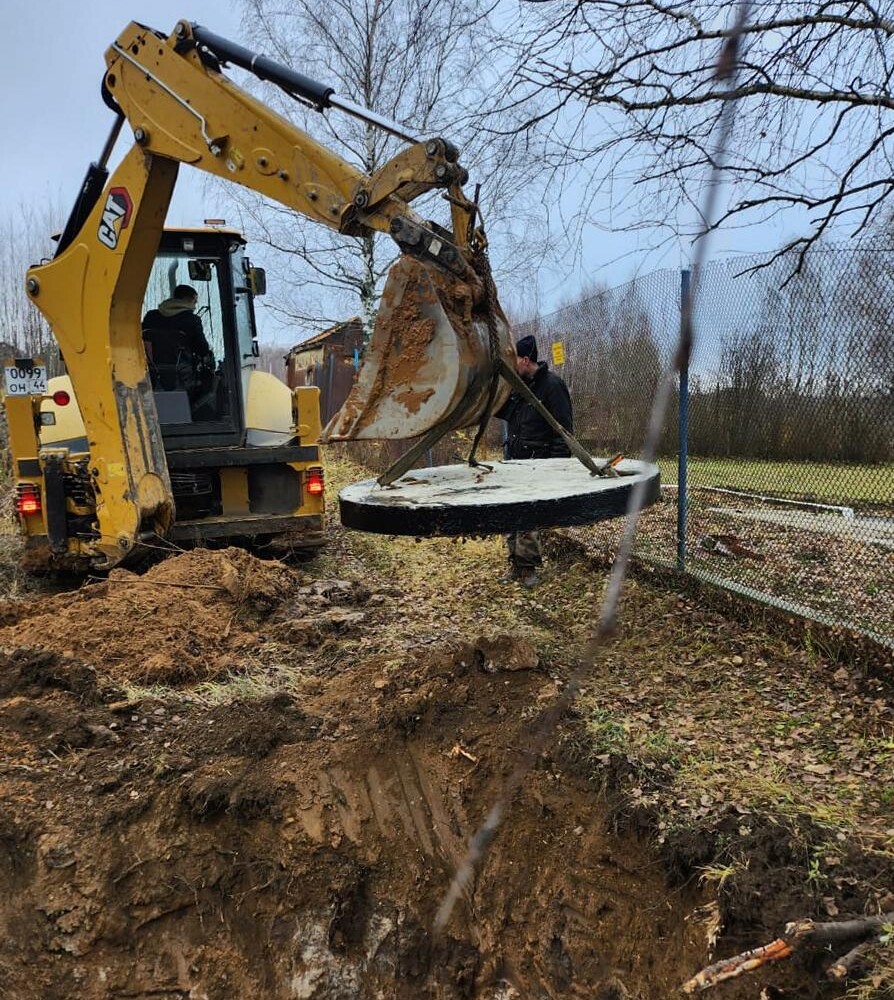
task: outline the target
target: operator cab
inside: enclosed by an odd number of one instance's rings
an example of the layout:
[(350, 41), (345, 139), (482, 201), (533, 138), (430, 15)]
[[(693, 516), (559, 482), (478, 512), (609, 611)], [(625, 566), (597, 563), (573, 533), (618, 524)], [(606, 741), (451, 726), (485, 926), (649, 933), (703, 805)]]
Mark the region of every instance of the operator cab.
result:
[[(243, 444), (245, 435), (245, 397), (248, 374), (257, 367), (258, 352), (253, 296), (265, 292), (264, 270), (252, 267), (244, 252), (245, 240), (238, 232), (225, 229), (177, 230), (164, 231), (143, 301), (143, 337), (149, 373), (166, 450)], [(194, 308), (187, 308), (182, 298), (187, 287), (197, 293)]]

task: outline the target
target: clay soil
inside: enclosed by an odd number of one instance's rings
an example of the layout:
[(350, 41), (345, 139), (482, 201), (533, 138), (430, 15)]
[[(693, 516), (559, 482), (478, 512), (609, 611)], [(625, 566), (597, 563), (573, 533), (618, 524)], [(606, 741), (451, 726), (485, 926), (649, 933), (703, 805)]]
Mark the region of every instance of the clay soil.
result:
[[(604, 578), (604, 570), (558, 548), (542, 591), (497, 585), (502, 559), (498, 541), (420, 543), (359, 535), (333, 528), (330, 546), (316, 562), (295, 569), (233, 550), (184, 552), (139, 575), (123, 572), (55, 596), (24, 594), (0, 607), (0, 996), (13, 1000), (140, 998), (482, 998), (657, 998), (678, 996), (681, 983), (713, 958), (770, 940), (784, 918), (873, 911), (893, 885), (884, 823), (870, 794), (860, 804), (875, 839), (839, 841), (834, 869), (809, 851), (846, 827), (815, 829), (814, 818), (738, 799), (735, 785), (693, 812), (660, 797), (674, 783), (670, 755), (647, 757), (635, 721), (654, 736), (661, 728), (659, 689), (644, 679), (656, 664), (655, 646), (635, 641), (617, 650), (630, 675), (627, 702), (619, 671), (604, 669), (527, 778), (482, 869), (441, 936), (432, 934), (433, 916), (470, 838), (574, 660)], [(731, 634), (750, 664), (773, 643), (739, 621), (659, 586), (635, 580), (628, 604), (631, 634), (642, 637), (645, 613), (681, 671), (691, 657), (682, 623), (695, 620), (714, 636), (721, 657)], [(719, 987), (720, 998), (841, 996), (822, 982), (820, 956)], [(857, 714), (866, 741), (890, 724), (888, 688), (873, 673), (853, 671), (847, 696), (860, 704), (871, 696), (877, 715)], [(825, 880), (819, 890), (809, 879), (812, 861)]]

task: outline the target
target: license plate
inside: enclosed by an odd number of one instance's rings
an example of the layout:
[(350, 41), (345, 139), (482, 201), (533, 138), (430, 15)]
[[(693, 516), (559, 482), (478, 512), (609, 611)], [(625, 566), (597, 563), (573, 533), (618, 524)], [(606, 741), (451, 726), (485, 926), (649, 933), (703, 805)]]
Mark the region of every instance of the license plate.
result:
[(6, 394), (12, 396), (24, 396), (47, 395), (47, 366), (43, 364), (32, 364), (30, 365), (4, 365), (4, 381)]

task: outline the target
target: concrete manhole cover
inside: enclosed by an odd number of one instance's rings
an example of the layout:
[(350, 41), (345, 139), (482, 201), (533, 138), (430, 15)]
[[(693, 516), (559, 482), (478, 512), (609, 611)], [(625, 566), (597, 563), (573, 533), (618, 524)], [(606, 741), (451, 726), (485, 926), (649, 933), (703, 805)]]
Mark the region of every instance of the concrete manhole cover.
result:
[(624, 515), (632, 489), (639, 482), (644, 482), (643, 506), (656, 502), (661, 492), (658, 466), (626, 458), (617, 467), (619, 477), (592, 476), (576, 458), (502, 461), (475, 468), (460, 464), (411, 471), (391, 485), (383, 488), (372, 479), (350, 485), (339, 493), (341, 522), (347, 527), (375, 533), (422, 536), (492, 534), (547, 527), (582, 525)]

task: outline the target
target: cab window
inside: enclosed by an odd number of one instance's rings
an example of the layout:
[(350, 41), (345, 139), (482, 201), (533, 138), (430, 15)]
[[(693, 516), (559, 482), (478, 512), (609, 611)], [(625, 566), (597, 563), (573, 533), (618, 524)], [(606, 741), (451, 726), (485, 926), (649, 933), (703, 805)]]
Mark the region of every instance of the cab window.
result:
[[(143, 339), (160, 422), (164, 424), (197, 423), (225, 419), (231, 412), (230, 394), (226, 376), (226, 337), (222, 304), (220, 261), (214, 258), (201, 259), (184, 252), (161, 252), (154, 262), (143, 303)], [(188, 300), (174, 294), (181, 285), (194, 289), (198, 298), (195, 309), (188, 308)]]

